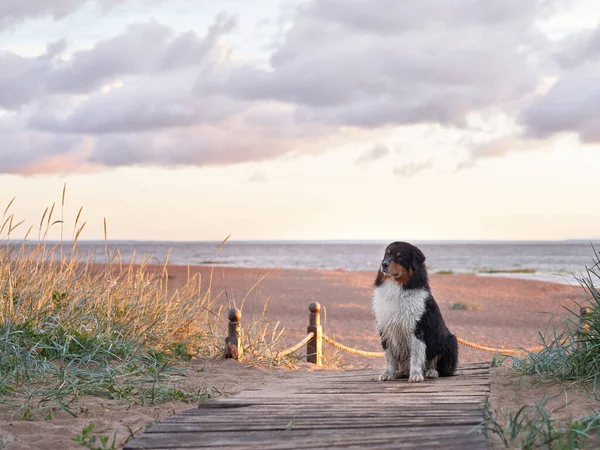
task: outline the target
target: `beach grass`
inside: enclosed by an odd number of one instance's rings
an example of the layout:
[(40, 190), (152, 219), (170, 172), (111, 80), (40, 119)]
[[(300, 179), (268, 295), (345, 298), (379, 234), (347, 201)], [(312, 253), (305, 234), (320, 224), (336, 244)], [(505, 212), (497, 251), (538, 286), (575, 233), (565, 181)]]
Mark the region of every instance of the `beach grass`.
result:
[[(227, 310), (231, 307), (243, 308), (243, 303), (235, 305), (222, 293), (212, 291), (212, 277), (203, 281), (200, 275), (189, 275), (184, 285), (176, 290), (169, 287), (168, 259), (160, 269), (148, 267), (149, 257), (139, 262), (123, 261), (118, 251), (108, 254), (108, 245), (104, 255), (81, 255), (77, 249), (77, 242), (85, 226), (81, 219), (81, 209), (68, 233), (72, 236), (68, 245), (48, 242), (47, 236), (53, 228), (60, 227), (61, 236), (67, 233), (67, 226), (59, 219), (54, 205), (45, 210), (38, 225), (29, 229), (24, 240), (16, 242), (10, 238), (21, 225), (10, 211), (12, 201), (5, 210), (0, 224), (0, 404), (11, 407), (15, 419), (29, 420), (38, 415), (52, 416), (53, 411), (63, 411), (72, 416), (78, 416), (77, 399), (87, 395), (111, 399), (118, 399), (144, 406), (173, 401), (196, 403), (220, 394), (214, 387), (183, 388), (173, 381), (185, 376), (192, 358), (218, 358), (223, 355), (225, 335), (227, 331)], [(243, 323), (244, 351), (243, 360), (253, 365), (293, 367), (298, 362), (298, 356), (278, 357), (277, 351), (284, 347), (285, 330), (266, 319), (267, 305), (266, 301), (263, 310), (246, 316)], [(64, 192), (60, 207), (64, 208)]]
[(482, 269), (478, 270), (478, 273), (487, 274), (534, 274), (538, 272), (534, 269), (526, 268), (516, 268), (514, 269)]
[[(570, 311), (570, 317), (558, 327), (551, 321), (544, 333), (540, 335), (542, 339), (542, 349), (538, 352), (530, 352), (522, 358), (515, 357), (512, 361), (512, 367), (516, 373), (532, 377), (536, 380), (550, 382), (557, 390), (566, 382), (588, 393), (590, 400), (596, 405), (591, 413), (580, 418), (567, 420), (553, 418), (554, 411), (547, 410), (545, 405), (550, 398), (544, 398), (540, 402), (522, 406), (500, 413), (492, 411), (487, 405), (485, 412), (486, 416), (484, 425), (487, 432), (496, 434), (507, 448), (558, 448), (562, 449), (597, 448), (600, 443), (600, 394), (600, 295), (600, 255), (594, 250), (593, 264), (576, 277), (586, 295), (583, 303), (574, 305)], [(581, 306), (589, 308), (584, 320), (580, 320), (579, 313)]]
[(558, 410), (549, 408), (547, 404), (551, 397), (546, 397), (540, 401), (521, 406), (517, 409), (506, 411), (502, 417), (490, 407), (487, 401), (484, 407), (484, 429), (486, 434), (494, 433), (506, 448), (535, 449), (539, 448), (552, 449), (571, 449), (594, 448), (597, 444), (596, 437), (600, 427), (600, 414), (594, 414), (578, 419), (559, 420), (552, 417)]
[[(514, 358), (513, 367), (522, 373), (533, 374), (546, 379), (596, 382), (600, 371), (600, 255), (594, 251), (593, 266), (586, 268), (585, 273), (576, 275), (577, 280), (585, 293), (585, 299), (582, 303), (574, 304), (568, 309), (570, 316), (558, 328), (552, 320), (542, 336), (543, 349), (539, 352), (527, 354), (525, 358)], [(583, 322), (579, 317), (581, 307), (587, 307), (588, 311)]]

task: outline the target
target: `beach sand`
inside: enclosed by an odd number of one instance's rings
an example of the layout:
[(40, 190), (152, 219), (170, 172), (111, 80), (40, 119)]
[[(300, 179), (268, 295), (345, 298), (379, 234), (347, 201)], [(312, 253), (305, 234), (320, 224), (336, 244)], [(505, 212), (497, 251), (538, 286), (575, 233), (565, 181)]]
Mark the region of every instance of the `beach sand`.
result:
[[(371, 312), (371, 287), (375, 274), (366, 272), (299, 270), (270, 270), (233, 268), (190, 267), (190, 274), (201, 273), (203, 285), (207, 288), (212, 275), (212, 292), (219, 302), (243, 307), (243, 322), (261, 314), (265, 301), (269, 299), (267, 319), (279, 322), (286, 330), (286, 344), (292, 344), (305, 336), (308, 322), (308, 303), (318, 300), (323, 306), (324, 332), (344, 344), (366, 350), (381, 351)], [(539, 345), (538, 333), (544, 330), (551, 316), (568, 317), (565, 307), (577, 310), (574, 301), (583, 299), (583, 291), (579, 288), (542, 282), (470, 275), (431, 275), (431, 286), (450, 330), (461, 338), (490, 346), (504, 346), (508, 348)], [(61, 411), (54, 413), (52, 421), (45, 421), (42, 414), (36, 414), (31, 421), (19, 421), (19, 412), (8, 404), (0, 405), (0, 438), (7, 449), (53, 449), (83, 448), (72, 440), (87, 424), (94, 423), (98, 434), (111, 436), (118, 428), (117, 445), (126, 442), (131, 430), (138, 435), (149, 424), (194, 406), (180, 402), (142, 408), (122, 401), (113, 401), (103, 398), (83, 397), (69, 407), (79, 413), (76, 419)], [(215, 389), (218, 395), (232, 395), (247, 388), (260, 386), (291, 375), (287, 370), (252, 367), (236, 361), (198, 360), (187, 363), (188, 376), (181, 380), (182, 385)], [(169, 288), (176, 289), (187, 281), (189, 267), (169, 266)], [(491, 361), (492, 354), (460, 346), (460, 362)], [(348, 366), (384, 368), (384, 360), (342, 356)], [(451, 305), (459, 302), (471, 305), (471, 310), (451, 310)], [(313, 370), (306, 364), (300, 364), (300, 370)], [(149, 270), (162, 271), (161, 267), (149, 267)]]
[[(346, 345), (369, 351), (381, 351), (371, 309), (371, 289), (376, 273), (339, 271), (247, 269), (224, 267), (191, 267), (191, 274), (201, 272), (203, 283), (208, 284), (212, 272), (212, 292), (236, 307), (243, 305), (243, 320), (261, 314), (265, 299), (269, 299), (267, 318), (272, 321), (279, 321), (291, 338), (286, 343), (291, 344), (305, 336), (308, 323), (308, 303), (315, 301), (321, 303), (324, 333)], [(575, 301), (583, 301), (583, 290), (579, 287), (520, 279), (471, 275), (434, 275), (430, 276), (431, 288), (449, 328), (457, 337), (491, 347), (518, 348), (540, 345), (539, 333), (544, 331), (552, 316), (558, 316), (557, 325), (570, 314), (565, 308), (578, 311)], [(460, 362), (490, 361), (493, 355), (460, 345)], [(186, 281), (189, 268), (174, 266), (169, 268), (171, 287), (178, 287)], [(347, 358), (343, 356), (354, 366), (383, 367), (383, 358)], [(452, 309), (451, 306), (458, 303), (468, 305), (469, 309)], [(252, 287), (264, 277), (253, 290)]]

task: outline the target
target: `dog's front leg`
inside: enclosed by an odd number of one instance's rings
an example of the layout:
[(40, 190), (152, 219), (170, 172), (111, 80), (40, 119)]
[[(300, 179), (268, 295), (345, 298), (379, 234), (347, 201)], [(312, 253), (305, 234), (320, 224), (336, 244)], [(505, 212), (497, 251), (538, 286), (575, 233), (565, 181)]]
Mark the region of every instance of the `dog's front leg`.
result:
[(389, 348), (385, 349), (386, 367), (386, 371), (380, 375), (380, 381), (388, 381), (393, 380), (397, 378), (397, 374), (398, 362), (394, 356)]
[(411, 344), (410, 371), (409, 382), (415, 383), (424, 381), (423, 370), (424, 365), (426, 356), (426, 347), (425, 342), (413, 335)]

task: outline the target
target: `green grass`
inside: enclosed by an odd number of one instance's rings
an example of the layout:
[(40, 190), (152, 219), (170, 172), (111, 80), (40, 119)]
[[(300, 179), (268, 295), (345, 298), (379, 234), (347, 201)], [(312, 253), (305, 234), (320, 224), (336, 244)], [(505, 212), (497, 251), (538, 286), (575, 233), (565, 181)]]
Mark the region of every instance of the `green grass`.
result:
[(455, 273), (451, 270), (441, 270), (436, 272), (435, 273), (435, 274), (444, 275), (452, 275)]
[(534, 269), (522, 268), (517, 268), (515, 269), (482, 269), (478, 270), (479, 273), (488, 274), (534, 274), (538, 272)]
[[(576, 276), (585, 294), (585, 300), (580, 304), (574, 304), (569, 310), (570, 316), (558, 329), (552, 320), (542, 338), (544, 349), (537, 353), (529, 353), (525, 358), (514, 358), (513, 367), (520, 372), (528, 374), (535, 374), (544, 379), (566, 380), (596, 382), (600, 369), (600, 293), (597, 288), (600, 284), (600, 256), (594, 251), (594, 263), (585, 273)], [(585, 322), (581, 322), (579, 316), (580, 307), (589, 307), (589, 312), (585, 317)]]
[[(18, 226), (22, 226), (10, 211), (11, 201), (0, 220), (0, 403), (13, 409), (15, 419), (30, 420), (39, 415), (51, 420), (53, 412), (60, 410), (74, 416), (79, 414), (77, 400), (84, 396), (120, 399), (144, 406), (173, 401), (196, 403), (220, 393), (210, 388), (181, 388), (177, 382), (187, 375), (190, 359), (197, 356), (211, 358), (222, 356), (228, 321), (226, 312), (231, 307), (243, 308), (243, 303), (236, 305), (223, 294), (212, 290), (211, 279), (202, 280), (200, 275), (191, 276), (177, 291), (169, 287), (168, 259), (160, 271), (148, 270), (149, 257), (139, 265), (122, 261), (119, 252), (103, 254), (104, 264), (94, 263), (94, 255), (81, 255), (77, 249), (77, 241), (85, 226), (81, 221), (81, 210), (69, 231), (62, 220), (54, 220), (55, 206), (46, 209), (39, 223), (30, 228), (24, 241), (17, 245), (11, 237)], [(263, 311), (247, 313), (243, 322), (244, 362), (263, 365), (293, 366), (298, 357), (277, 358), (277, 350), (283, 347), (284, 329), (266, 320), (266, 303)], [(61, 235), (72, 234), (73, 250), (65, 251), (62, 244), (48, 244), (48, 232), (57, 226)]]
[(480, 310), (481, 306), (475, 303), (466, 301), (461, 301), (450, 304), (449, 308), (452, 310), (464, 310), (468, 311), (475, 310)]
[[(594, 249), (593, 265), (577, 277), (585, 295), (585, 300), (569, 309), (570, 317), (557, 327), (552, 320), (541, 336), (543, 349), (536, 353), (529, 353), (521, 358), (513, 358), (512, 367), (517, 373), (534, 376), (538, 380), (547, 380), (559, 383), (567, 381), (581, 389), (590, 392), (590, 397), (597, 405), (591, 414), (581, 418), (566, 420), (553, 419), (550, 412), (545, 409), (547, 398), (538, 403), (522, 406), (515, 410), (499, 414), (486, 407), (486, 418), (484, 424), (486, 432), (496, 434), (507, 448), (522, 448), (526, 449), (539, 448), (562, 449), (599, 448), (600, 422), (600, 399), (598, 392), (600, 369), (600, 294), (598, 290), (600, 283), (600, 257)], [(581, 322), (579, 316), (580, 306), (587, 307), (591, 310)]]
[(545, 407), (550, 398), (545, 398), (540, 402), (522, 406), (516, 410), (500, 413), (492, 410), (486, 401), (484, 409), (484, 431), (486, 435), (495, 434), (506, 448), (536, 449), (540, 448), (547, 449), (570, 449), (595, 448), (598, 443), (596, 437), (600, 429), (600, 412), (575, 420), (558, 420), (552, 418), (552, 412)]
[(113, 434), (111, 442), (109, 436), (103, 436), (99, 437), (91, 433), (95, 430), (95, 425), (96, 424), (92, 423), (82, 429), (81, 433), (76, 436), (73, 441), (91, 450), (114, 450), (116, 442), (116, 432)]

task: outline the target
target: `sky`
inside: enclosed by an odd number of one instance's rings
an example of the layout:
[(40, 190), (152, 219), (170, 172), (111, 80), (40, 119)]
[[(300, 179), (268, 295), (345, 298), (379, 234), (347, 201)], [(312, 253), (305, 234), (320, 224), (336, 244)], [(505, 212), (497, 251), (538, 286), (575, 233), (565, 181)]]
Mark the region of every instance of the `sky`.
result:
[[(57, 202), (54, 219), (64, 218), (64, 235), (70, 236), (80, 207), (83, 239), (103, 239), (105, 218), (110, 239), (159, 240), (279, 239), (402, 240), (551, 240), (600, 238), (600, 3), (596, 0), (297, 0), (2, 0), (0, 7), (0, 211), (15, 197), (7, 215), (22, 223), (11, 235), (21, 238), (31, 226), (35, 235), (45, 208)], [(64, 184), (67, 190), (64, 211), (59, 207)], [(59, 224), (49, 232), (53, 239), (61, 233)]]

